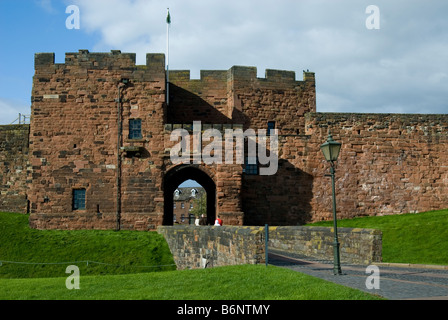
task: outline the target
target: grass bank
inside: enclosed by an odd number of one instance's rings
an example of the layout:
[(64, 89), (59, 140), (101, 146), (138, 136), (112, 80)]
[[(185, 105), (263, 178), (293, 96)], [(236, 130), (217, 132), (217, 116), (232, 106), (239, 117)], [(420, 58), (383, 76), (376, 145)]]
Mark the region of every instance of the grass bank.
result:
[[(220, 267), (209, 269), (173, 271), (175, 266), (150, 268), (151, 266), (170, 265), (175, 262), (163, 237), (154, 232), (122, 231), (118, 232), (110, 231), (81, 230), (73, 231), (41, 230), (29, 229), (27, 215), (0, 212), (0, 300), (187, 300), (377, 300), (376, 296), (293, 271), (273, 266), (251, 265)], [(80, 289), (67, 290), (66, 281), (73, 275), (65, 273), (66, 267), (72, 264), (78, 265), (79, 271)], [(60, 264), (39, 264), (44, 262), (49, 263), (67, 262)], [(10, 263), (15, 261), (30, 263), (26, 264)]]
[(65, 271), (67, 266), (73, 264), (83, 269), (83, 275), (116, 274), (136, 273), (175, 269), (174, 262), (168, 246), (163, 237), (155, 232), (122, 231), (74, 230), (36, 230), (28, 227), (28, 216), (14, 213), (0, 213), (0, 260), (2, 264), (0, 268), (0, 278), (61, 277), (67, 277)]
[(22, 299), (33, 300), (143, 300), (377, 300), (381, 298), (371, 294), (336, 284), (291, 270), (273, 266), (255, 265), (218, 267), (209, 269), (173, 271), (124, 275), (82, 276), (82, 268), (80, 272), (80, 290), (67, 290), (64, 278), (24, 279), (0, 279), (0, 300), (18, 300)]

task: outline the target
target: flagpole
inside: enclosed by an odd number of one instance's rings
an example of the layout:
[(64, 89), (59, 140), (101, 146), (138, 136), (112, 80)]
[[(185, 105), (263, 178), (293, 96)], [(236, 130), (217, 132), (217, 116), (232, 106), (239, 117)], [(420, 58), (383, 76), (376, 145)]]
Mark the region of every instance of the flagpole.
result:
[(169, 31), (171, 20), (169, 10), (169, 8), (167, 8), (167, 20), (166, 18), (167, 26), (167, 46), (166, 50), (167, 54), (166, 63), (166, 97), (167, 105), (169, 105)]

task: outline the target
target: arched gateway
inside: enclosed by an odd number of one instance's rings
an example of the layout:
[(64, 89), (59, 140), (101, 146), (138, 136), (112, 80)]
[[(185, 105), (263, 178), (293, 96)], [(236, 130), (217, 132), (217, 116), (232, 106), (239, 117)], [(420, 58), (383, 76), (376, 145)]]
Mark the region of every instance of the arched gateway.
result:
[(163, 225), (173, 225), (173, 193), (181, 183), (189, 179), (194, 180), (200, 184), (205, 190), (207, 194), (207, 222), (212, 225), (216, 216), (216, 185), (212, 178), (197, 165), (180, 165), (173, 168), (167, 172), (164, 178), (164, 208)]

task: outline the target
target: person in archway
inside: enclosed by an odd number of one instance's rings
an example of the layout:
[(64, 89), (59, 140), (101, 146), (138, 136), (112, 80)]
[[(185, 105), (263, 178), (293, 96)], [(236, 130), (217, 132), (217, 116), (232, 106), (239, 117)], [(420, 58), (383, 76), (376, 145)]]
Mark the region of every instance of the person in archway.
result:
[(201, 214), (201, 217), (199, 221), (199, 225), (205, 225), (203, 226), (207, 225), (207, 219), (204, 214)]
[(216, 221), (215, 219), (215, 224), (213, 225), (218, 226), (222, 226), (223, 222), (221, 218), (220, 220), (220, 216), (217, 216)]

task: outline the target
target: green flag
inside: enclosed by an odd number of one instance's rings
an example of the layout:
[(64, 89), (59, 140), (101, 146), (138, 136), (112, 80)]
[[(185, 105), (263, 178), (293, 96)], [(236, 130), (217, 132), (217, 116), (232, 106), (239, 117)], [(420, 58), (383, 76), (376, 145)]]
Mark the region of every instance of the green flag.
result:
[(168, 12), (166, 20), (167, 24), (170, 24), (171, 23), (171, 19), (170, 14), (168, 9)]

